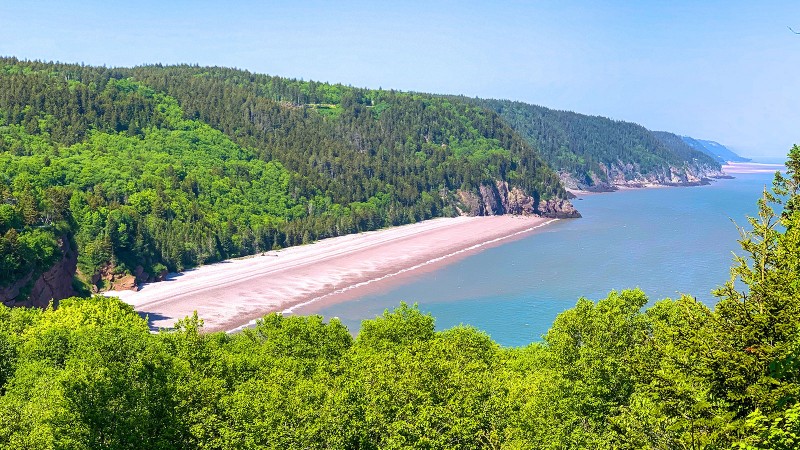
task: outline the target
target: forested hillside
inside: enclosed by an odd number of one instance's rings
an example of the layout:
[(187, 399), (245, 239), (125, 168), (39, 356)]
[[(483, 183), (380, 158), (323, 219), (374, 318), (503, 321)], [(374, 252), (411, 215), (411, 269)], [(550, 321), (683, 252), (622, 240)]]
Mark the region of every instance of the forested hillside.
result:
[(363, 324), (356, 339), (335, 319), (325, 324), (320, 317), (265, 316), (255, 327), (234, 335), (201, 333), (202, 319), (186, 318), (175, 332), (150, 333), (146, 321), (116, 298), (67, 299), (56, 311), (0, 307), (0, 448), (51, 449), (64, 448), (239, 449), (244, 448), (431, 449), (511, 448), (516, 449), (610, 448), (643, 449), (795, 449), (800, 447), (800, 334), (800, 146), (790, 152), (787, 177), (777, 176), (774, 188), (759, 201), (759, 214), (741, 234), (741, 257), (735, 259), (730, 278), (716, 293), (719, 301), (714, 311), (689, 296), (663, 300), (643, 310), (649, 299), (639, 290), (615, 292), (596, 302), (581, 298), (575, 307), (559, 315), (542, 341), (523, 348), (502, 348), (478, 330), (462, 326), (436, 333), (433, 318), (405, 305)]
[(530, 144), (539, 150), (551, 168), (561, 173), (563, 178), (571, 187), (592, 190), (608, 190), (617, 185), (637, 185), (646, 183), (670, 185), (686, 185), (700, 183), (704, 177), (719, 175), (720, 165), (716, 160), (692, 148), (681, 140), (666, 142), (642, 126), (633, 123), (613, 120), (598, 116), (590, 116), (567, 111), (560, 111), (516, 101), (473, 99), (474, 103), (495, 111)]
[(697, 150), (707, 154), (722, 164), (729, 161), (736, 162), (744, 162), (751, 161), (750, 159), (742, 157), (718, 142), (694, 138), (686, 136), (682, 136), (682, 138), (686, 144)]
[[(531, 200), (514, 212), (540, 213), (540, 206), (567, 196), (556, 174), (548, 168), (535, 151), (494, 113), (467, 102), (428, 95), (362, 89), (259, 75), (233, 69), (153, 66), (124, 69), (20, 61), (0, 58), (0, 181), (0, 298), (7, 302), (26, 298), (42, 273), (62, 258), (64, 267), (77, 267), (80, 279), (97, 289), (107, 288), (127, 274), (138, 282), (160, 278), (164, 273), (230, 257), (309, 242), (321, 238), (423, 220), (431, 217), (486, 212), (473, 204), (517, 190)], [(77, 261), (68, 261), (71, 247), (77, 251)]]

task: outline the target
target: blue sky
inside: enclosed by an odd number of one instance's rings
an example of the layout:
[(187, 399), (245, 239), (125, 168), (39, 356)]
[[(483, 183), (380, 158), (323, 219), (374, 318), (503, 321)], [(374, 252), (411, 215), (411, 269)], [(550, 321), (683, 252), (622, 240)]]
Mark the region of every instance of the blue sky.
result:
[(716, 140), (745, 155), (783, 156), (792, 144), (800, 141), (800, 36), (790, 33), (788, 26), (800, 31), (800, 1), (613, 1), (609, 2), (531, 1), (458, 2), (436, 1), (353, 2), (189, 1), (84, 2), (0, 0), (0, 55), (111, 66), (128, 66), (146, 63), (188, 63), (237, 67), (255, 72), (362, 86), (511, 99), (636, 122), (650, 128)]

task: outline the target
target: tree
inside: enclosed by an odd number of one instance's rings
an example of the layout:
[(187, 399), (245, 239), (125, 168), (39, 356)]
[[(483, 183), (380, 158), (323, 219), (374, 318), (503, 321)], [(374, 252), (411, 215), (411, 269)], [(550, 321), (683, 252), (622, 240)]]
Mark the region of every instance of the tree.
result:
[(151, 337), (146, 323), (127, 305), (115, 298), (65, 299), (57, 310), (49, 309), (19, 335), (25, 338), (19, 345), (12, 377), (0, 402), (0, 446), (7, 448), (173, 448), (181, 433), (178, 420), (172, 413), (175, 399), (170, 382), (172, 358), (164, 352), (164, 348)]
[[(741, 419), (756, 408), (769, 412), (781, 409), (787, 399), (800, 399), (800, 384), (782, 381), (770, 368), (773, 363), (785, 360), (797, 352), (798, 330), (800, 326), (800, 215), (798, 190), (800, 186), (800, 148), (795, 145), (789, 153), (786, 176), (776, 174), (772, 192), (765, 190), (759, 202), (758, 217), (749, 219), (752, 230), (741, 229), (740, 245), (747, 256), (737, 256), (731, 272), (731, 279), (715, 293), (719, 298), (714, 317), (714, 350), (707, 362), (714, 370), (714, 388), (716, 394), (731, 401)], [(737, 289), (737, 282), (747, 287), (743, 290)], [(783, 208), (778, 214), (771, 205)]]

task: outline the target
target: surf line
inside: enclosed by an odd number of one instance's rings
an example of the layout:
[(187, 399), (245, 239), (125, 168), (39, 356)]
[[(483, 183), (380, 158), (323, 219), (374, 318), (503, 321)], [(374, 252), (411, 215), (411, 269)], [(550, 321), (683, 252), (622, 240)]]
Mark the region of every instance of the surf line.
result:
[[(282, 310), (280, 314), (293, 314), (295, 310), (312, 304), (331, 296), (336, 295), (396, 276), (439, 262), (470, 251), (530, 232), (554, 222), (560, 219), (555, 218), (537, 225), (521, 230), (508, 235), (491, 239), (445, 255), (434, 258), (412, 266), (401, 269), (395, 272), (371, 279), (346, 286), (302, 302), (296, 304)], [(254, 319), (243, 325), (239, 326), (227, 331), (227, 333), (234, 333), (255, 325), (259, 319)]]

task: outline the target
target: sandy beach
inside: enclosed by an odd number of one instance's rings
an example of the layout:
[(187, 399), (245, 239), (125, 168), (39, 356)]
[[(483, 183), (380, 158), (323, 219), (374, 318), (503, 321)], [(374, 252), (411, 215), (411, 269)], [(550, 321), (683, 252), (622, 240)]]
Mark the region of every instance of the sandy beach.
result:
[(773, 173), (777, 171), (785, 172), (786, 166), (782, 164), (769, 164), (745, 162), (728, 162), (721, 167), (723, 171), (729, 174), (764, 173)]
[(378, 289), (414, 272), (443, 264), (490, 246), (499, 244), (535, 231), (556, 220), (538, 217), (492, 216), (478, 217), (441, 218), (393, 228), (326, 239), (312, 244), (268, 252), (255, 256), (216, 263), (169, 276), (166, 281), (144, 285), (139, 291), (109, 291), (106, 295), (119, 297), (141, 313), (148, 315), (153, 328), (170, 328), (176, 320), (191, 315), (195, 309), (204, 321), (206, 331), (230, 331), (248, 325), (265, 314), (276, 311), (290, 313), (296, 308), (313, 302), (342, 301), (364, 289)]

